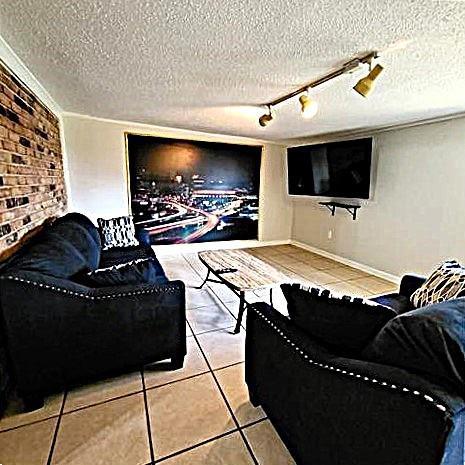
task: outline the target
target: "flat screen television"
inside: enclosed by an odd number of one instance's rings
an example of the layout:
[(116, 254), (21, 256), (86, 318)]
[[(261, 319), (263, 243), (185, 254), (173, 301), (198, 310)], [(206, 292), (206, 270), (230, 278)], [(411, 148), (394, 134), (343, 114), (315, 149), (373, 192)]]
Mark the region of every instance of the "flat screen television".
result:
[(289, 195), (305, 196), (369, 199), (370, 194), (370, 186), (372, 151), (372, 138), (361, 139), (330, 143), (293, 147), (288, 149), (287, 154), (288, 180), (288, 191)]

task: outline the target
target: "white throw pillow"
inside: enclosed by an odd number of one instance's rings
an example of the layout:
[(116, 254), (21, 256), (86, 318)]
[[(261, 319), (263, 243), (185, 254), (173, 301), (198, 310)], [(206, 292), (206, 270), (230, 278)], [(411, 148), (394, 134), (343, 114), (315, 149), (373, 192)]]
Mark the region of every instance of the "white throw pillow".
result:
[(457, 298), (465, 295), (465, 268), (454, 260), (450, 260), (441, 264), (430, 276), (423, 285), (419, 288), (411, 295), (410, 299), (413, 305), (417, 308)]
[(134, 224), (132, 216), (123, 216), (121, 217), (113, 218), (108, 220), (100, 218), (97, 220), (102, 240), (102, 249), (106, 250), (117, 247), (125, 247), (138, 246), (139, 242), (136, 237)]

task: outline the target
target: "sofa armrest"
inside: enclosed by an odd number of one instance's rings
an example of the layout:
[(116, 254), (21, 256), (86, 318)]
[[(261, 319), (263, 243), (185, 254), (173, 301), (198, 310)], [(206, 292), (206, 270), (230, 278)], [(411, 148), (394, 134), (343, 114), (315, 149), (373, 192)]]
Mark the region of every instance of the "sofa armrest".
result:
[(25, 392), (32, 388), (36, 391), (46, 391), (50, 388), (66, 385), (82, 379), (95, 377), (103, 373), (138, 366), (161, 359), (186, 354), (185, 335), (185, 286), (180, 280), (158, 285), (135, 285), (92, 289), (66, 281), (43, 276), (32, 281), (25, 273), (21, 276), (5, 276), (1, 278), (1, 305), (10, 355), (20, 391)]
[(333, 463), (389, 465), (393, 463), (405, 465), (427, 464), (438, 465), (446, 447), (447, 437), (456, 425), (463, 421), (464, 401), (458, 394), (447, 392), (441, 387), (413, 374), (397, 368), (336, 356), (310, 338), (287, 318), (266, 304), (258, 303), (250, 307), (247, 316), (246, 351), (246, 380), (252, 400), (263, 407), (295, 457), (297, 463), (307, 463), (311, 457), (317, 463)]
[(422, 276), (411, 274), (407, 274), (402, 277), (400, 287), (399, 293), (404, 296), (410, 299), (411, 295), (420, 287), (423, 285), (426, 280), (426, 278)]

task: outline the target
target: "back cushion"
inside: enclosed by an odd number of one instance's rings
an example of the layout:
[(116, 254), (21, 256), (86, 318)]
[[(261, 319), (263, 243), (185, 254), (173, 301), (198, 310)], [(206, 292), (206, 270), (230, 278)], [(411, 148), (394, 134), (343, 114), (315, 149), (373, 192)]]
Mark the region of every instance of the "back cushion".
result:
[(68, 278), (82, 271), (90, 271), (97, 268), (100, 258), (100, 250), (91, 234), (81, 225), (72, 221), (64, 221), (60, 220), (46, 229), (38, 241), (18, 253), (7, 266), (6, 270), (10, 272), (23, 270), (36, 272), (59, 278)]
[(95, 270), (98, 266), (100, 259), (100, 248), (94, 237), (84, 225), (72, 221), (68, 221), (66, 222), (62, 222), (54, 223), (47, 233), (54, 237), (66, 241), (78, 251), (85, 258), (85, 267), (91, 270)]
[(317, 288), (306, 289), (297, 284), (283, 284), (281, 287), (288, 303), (289, 318), (298, 326), (317, 340), (344, 352), (359, 353), (387, 322), (396, 316), (396, 312), (388, 307), (358, 298), (346, 296), (340, 298), (331, 295), (329, 290), (324, 290)]
[(461, 395), (465, 395), (465, 299), (456, 299), (410, 311), (398, 316), (389, 322), (362, 353), (367, 359), (377, 362), (406, 369), (425, 376), (438, 383), (442, 381), (454, 386)]

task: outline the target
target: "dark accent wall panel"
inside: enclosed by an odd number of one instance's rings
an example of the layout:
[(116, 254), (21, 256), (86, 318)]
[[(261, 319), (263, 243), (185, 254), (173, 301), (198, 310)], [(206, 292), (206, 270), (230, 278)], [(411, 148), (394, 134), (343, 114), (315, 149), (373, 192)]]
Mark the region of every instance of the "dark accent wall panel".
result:
[(67, 205), (64, 177), (59, 120), (0, 60), (0, 253), (17, 243), (24, 235), (50, 217), (64, 213)]

